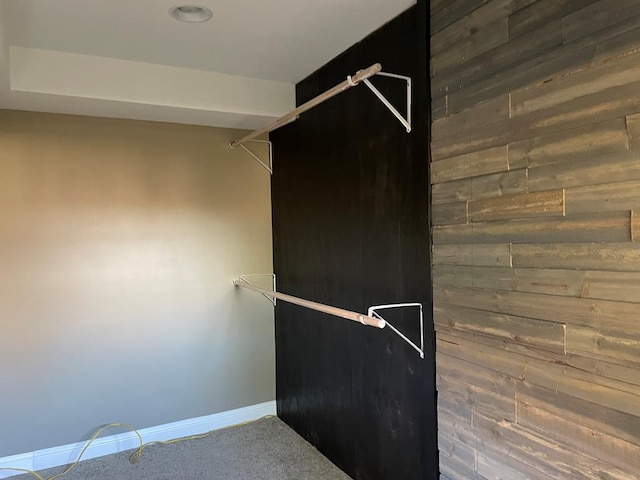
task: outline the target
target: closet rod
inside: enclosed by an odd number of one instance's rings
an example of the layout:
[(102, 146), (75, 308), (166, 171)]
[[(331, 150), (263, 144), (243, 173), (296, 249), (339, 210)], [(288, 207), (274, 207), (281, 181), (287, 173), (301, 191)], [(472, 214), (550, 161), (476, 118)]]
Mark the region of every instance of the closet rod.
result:
[(231, 142), (229, 145), (234, 148), (261, 135), (272, 131), (283, 126), (288, 123), (294, 121), (301, 114), (320, 104), (338, 94), (356, 85), (360, 82), (380, 72), (383, 68), (379, 62), (367, 68), (359, 71), (354, 76), (348, 76), (346, 80), (312, 99), (276, 120), (272, 123), (260, 129), (254, 131), (242, 138)]
[(350, 320), (381, 329), (386, 326), (386, 321), (355, 312), (307, 300), (281, 293), (261, 288), (242, 280), (234, 280), (234, 285), (242, 287), (279, 299), (283, 301), (328, 314)]

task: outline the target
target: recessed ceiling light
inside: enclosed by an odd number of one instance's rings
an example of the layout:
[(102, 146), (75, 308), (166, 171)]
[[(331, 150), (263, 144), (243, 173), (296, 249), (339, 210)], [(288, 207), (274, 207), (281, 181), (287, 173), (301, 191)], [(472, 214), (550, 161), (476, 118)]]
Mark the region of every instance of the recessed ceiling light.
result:
[(213, 13), (209, 8), (201, 6), (190, 5), (173, 6), (169, 11), (169, 14), (174, 18), (180, 21), (193, 23), (204, 22), (212, 18)]

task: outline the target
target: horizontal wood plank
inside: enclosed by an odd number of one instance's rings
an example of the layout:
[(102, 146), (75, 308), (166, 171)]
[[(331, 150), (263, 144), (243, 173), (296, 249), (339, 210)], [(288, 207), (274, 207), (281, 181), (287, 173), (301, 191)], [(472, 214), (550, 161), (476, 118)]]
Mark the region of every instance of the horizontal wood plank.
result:
[[(470, 361), (477, 361), (476, 356), (485, 356), (487, 352), (485, 347), (495, 350), (508, 352), (499, 356), (491, 355), (487, 358), (490, 363), (486, 366), (520, 379), (524, 379), (523, 366), (524, 358), (532, 358), (542, 362), (550, 363), (570, 367), (572, 372), (583, 372), (584, 378), (590, 378), (593, 383), (606, 387), (634, 392), (635, 386), (638, 382), (638, 370), (637, 363), (605, 358), (598, 359), (569, 353), (562, 354), (525, 345), (508, 342), (498, 338), (451, 328), (440, 324), (436, 324), (437, 339), (442, 352)], [(595, 400), (586, 398), (589, 402)]]
[[(530, 87), (517, 90), (511, 93), (511, 116), (514, 118), (537, 111), (546, 109), (577, 100), (600, 93), (605, 92), (611, 100), (618, 98), (617, 92), (611, 89), (636, 83), (640, 66), (640, 53), (633, 53), (612, 58), (601, 59), (590, 64), (588, 68), (580, 68), (568, 74), (556, 76), (543, 83), (535, 84)], [(578, 104), (568, 105), (567, 111), (577, 110), (572, 106)]]
[(565, 42), (570, 42), (589, 35), (594, 31), (604, 28), (610, 25), (614, 25), (637, 9), (638, 5), (636, 0), (599, 0), (586, 7), (566, 16), (562, 19), (563, 25), (563, 38)]
[(466, 38), (454, 44), (449, 44), (447, 48), (433, 55), (431, 59), (433, 69), (436, 76), (441, 72), (445, 72), (483, 53), (509, 41), (509, 20), (507, 16), (496, 20), (490, 29), (482, 29), (477, 31)]
[(495, 22), (508, 17), (512, 13), (522, 8), (536, 0), (492, 0), (487, 3), (479, 7), (468, 15), (452, 23), (431, 36), (431, 56), (437, 55), (450, 46), (465, 40), (479, 30), (489, 27)]
[(565, 353), (565, 324), (503, 314), (459, 307), (439, 303), (434, 306), (434, 318), (437, 324), (444, 324), (452, 328), (507, 339), (512, 342), (561, 353)]
[(508, 266), (511, 266), (511, 246), (508, 244), (476, 244), (472, 245), (433, 245), (433, 264), (460, 265)]
[(582, 214), (591, 212), (594, 213), (627, 209), (636, 209), (640, 210), (640, 180), (632, 180), (624, 182), (619, 182), (585, 186), (566, 189), (566, 215)]
[(623, 471), (632, 472), (640, 472), (640, 446), (634, 444), (569, 420), (563, 415), (557, 415), (530, 404), (519, 404), (518, 423), (562, 444), (567, 445), (587, 455), (591, 455), (595, 458), (602, 458), (606, 463), (619, 466)]
[(507, 145), (497, 147), (437, 161), (431, 162), (431, 182), (432, 184), (445, 182), (487, 174), (495, 173), (509, 170)]
[(434, 140), (439, 141), (449, 137), (453, 137), (460, 136), (475, 129), (485, 129), (492, 124), (500, 122), (503, 124), (508, 121), (510, 112), (510, 100), (508, 95), (503, 95), (465, 110), (461, 112), (433, 122), (431, 133)]
[(432, 204), (449, 203), (465, 200), (476, 200), (510, 194), (523, 193), (527, 191), (527, 169), (520, 169), (507, 172), (486, 175), (436, 184), (432, 188)]
[[(569, 325), (566, 332), (566, 347), (568, 352), (586, 356), (605, 357), (609, 357), (613, 359), (619, 359), (637, 363), (640, 370), (640, 333), (636, 332), (626, 332), (622, 334), (609, 333), (605, 330)], [(638, 382), (640, 385), (640, 371), (638, 375)]]
[(531, 268), (541, 268), (578, 269), (631, 272), (640, 272), (640, 245), (633, 243), (570, 243), (566, 244), (512, 244), (512, 258), (514, 267)]
[(531, 318), (594, 328), (602, 331), (617, 332), (621, 335), (635, 332), (640, 321), (640, 310), (637, 303), (617, 302), (602, 300), (544, 295), (520, 292), (488, 291), (476, 289), (449, 288), (434, 289), (434, 307), (441, 308), (445, 305), (450, 305), (522, 317)]
[(572, 129), (520, 141), (509, 144), (509, 168), (513, 169), (528, 167), (535, 167), (570, 160), (582, 160), (586, 158), (600, 158), (603, 154), (628, 151), (628, 140), (625, 119), (614, 119), (576, 129)]
[(553, 20), (563, 17), (598, 0), (557, 0), (553, 1), (538, 1), (510, 16), (510, 34), (512, 39), (537, 29)]
[(631, 241), (631, 212), (608, 212), (599, 214), (574, 216), (489, 222), (460, 225), (437, 226), (433, 227), (433, 240), (435, 244), (505, 243), (558, 243), (579, 241), (584, 242), (618, 242)]
[(456, 281), (460, 280), (459, 287), (472, 287), (488, 290), (507, 290), (529, 293), (609, 300), (627, 302), (640, 303), (640, 272), (618, 272), (579, 270), (527, 268), (514, 268), (471, 266), (450, 266), (434, 265), (434, 283), (443, 286), (456, 286)]
[[(524, 381), (588, 401), (597, 403), (605, 407), (615, 409), (636, 416), (640, 416), (640, 387), (593, 374), (569, 365), (560, 357), (557, 362), (550, 362), (513, 353), (500, 348), (489, 347), (481, 343), (467, 341), (459, 337), (451, 337), (439, 331), (437, 335), (437, 347), (440, 352), (468, 361)], [(552, 351), (548, 355), (554, 355)]]
[[(479, 438), (484, 441), (490, 450), (494, 449), (506, 456), (510, 456), (534, 469), (540, 470), (547, 476), (554, 479), (569, 479), (590, 480), (598, 478), (605, 478), (613, 480), (632, 480), (632, 476), (623, 470), (611, 466), (603, 462), (584, 455), (574, 449), (564, 448), (559, 448), (557, 443), (513, 422), (504, 421), (478, 414), (474, 419)], [(540, 475), (530, 478), (546, 478)]]
[(564, 188), (585, 186), (619, 182), (640, 179), (640, 151), (629, 151), (593, 158), (581, 159), (559, 163), (528, 169), (528, 191), (540, 191), (558, 188)]
[(549, 22), (538, 30), (499, 46), (451, 70), (436, 76), (432, 79), (432, 94), (437, 98), (449, 93), (456, 93), (496, 72), (507, 70), (521, 62), (523, 57), (527, 55), (536, 56), (552, 49), (558, 48), (562, 44), (561, 21)]
[[(637, 30), (638, 15), (628, 18), (611, 27), (600, 30), (587, 37), (540, 54), (524, 62), (520, 62), (513, 67), (492, 74), (471, 84), (464, 89), (456, 91), (450, 87), (446, 93), (449, 97), (449, 112), (455, 113), (499, 95), (538, 83), (543, 83), (549, 79), (560, 77), (573, 70), (582, 70), (583, 66), (593, 62), (611, 58), (614, 54), (621, 54), (638, 47), (640, 43)], [(434, 89), (434, 96), (439, 92)]]
[(453, 23), (459, 19), (464, 17), (479, 7), (488, 2), (488, 0), (450, 0), (446, 2), (443, 2), (441, 8), (436, 8), (436, 11), (430, 16), (430, 32), (433, 34)]
[(491, 221), (507, 219), (515, 219), (550, 216), (564, 216), (565, 212), (565, 199), (564, 190), (559, 190), (513, 195), (507, 195), (500, 197), (469, 202), (468, 207), (468, 215), (470, 220), (474, 222)]
[(468, 222), (468, 201), (463, 201), (459, 202), (444, 204), (436, 204), (432, 206), (432, 221), (433, 225), (463, 224)]
[(527, 382), (518, 382), (516, 388), (516, 395), (518, 404), (536, 406), (556, 415), (561, 415), (574, 423), (587, 426), (596, 431), (604, 432), (610, 435), (627, 441), (640, 446), (640, 418), (590, 402), (555, 391), (533, 385)]
[(434, 285), (440, 287), (472, 288), (473, 286), (472, 271), (473, 267), (464, 265), (457, 266), (442, 264), (434, 264), (432, 268), (432, 280)]

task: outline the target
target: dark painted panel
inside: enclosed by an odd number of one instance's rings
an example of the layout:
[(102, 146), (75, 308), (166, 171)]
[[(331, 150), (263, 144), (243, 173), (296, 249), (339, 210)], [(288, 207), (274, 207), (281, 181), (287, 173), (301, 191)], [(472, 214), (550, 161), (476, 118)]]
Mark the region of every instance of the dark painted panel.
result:
[[(430, 252), (428, 205), (428, 166), (427, 3), (422, 1), (297, 85), (298, 104), (341, 82), (349, 74), (379, 61), (388, 72), (410, 75), (414, 82), (414, 131), (410, 135), (365, 86), (356, 87), (303, 114), (298, 121), (273, 133), (275, 165), (272, 186), (274, 241), (274, 265), (279, 291), (362, 312), (374, 304), (413, 301), (424, 303), (427, 356), (423, 360), (388, 329), (381, 331), (279, 302), (276, 311), (277, 399), (279, 416), (356, 480), (415, 479), (438, 478), (435, 412), (433, 325), (431, 317)], [(400, 81), (377, 77), (372, 80), (396, 105), (404, 105), (404, 86)], [(417, 314), (412, 310), (393, 317), (393, 321), (417, 340)]]

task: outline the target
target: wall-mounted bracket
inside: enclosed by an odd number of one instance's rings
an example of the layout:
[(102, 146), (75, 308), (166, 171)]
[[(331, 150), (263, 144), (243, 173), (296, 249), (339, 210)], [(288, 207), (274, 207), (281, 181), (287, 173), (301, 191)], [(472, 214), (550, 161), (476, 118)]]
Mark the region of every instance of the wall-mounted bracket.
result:
[(383, 72), (379, 72), (375, 75), (378, 75), (403, 80), (406, 82), (407, 96), (406, 94), (407, 102), (406, 119), (371, 82), (368, 78), (363, 79), (362, 81), (374, 94), (391, 112), (402, 124), (406, 129), (407, 133), (410, 133), (412, 128), (411, 123), (412, 85), (411, 78), (406, 76)]
[[(246, 278), (261, 277), (272, 277), (272, 282), (273, 292), (277, 291), (276, 284), (276, 274), (247, 274), (245, 275), (240, 275), (238, 280), (234, 281), (234, 285), (240, 282), (253, 286), (253, 284)], [(277, 300), (277, 298), (262, 293), (260, 293), (272, 303), (275, 308)]]
[[(421, 303), (403, 303), (399, 304), (395, 304), (372, 306), (368, 308), (368, 316), (383, 320), (389, 328), (406, 342), (419, 353), (421, 358), (424, 358), (424, 331), (423, 308)], [(420, 346), (418, 346), (379, 314), (378, 315), (377, 310), (380, 310), (398, 308), (404, 308), (407, 307), (415, 307), (419, 308), (420, 334)]]
[[(254, 159), (264, 168), (271, 174), (273, 174), (273, 150), (271, 141), (263, 140), (248, 140), (245, 142), (263, 143), (268, 145), (268, 162), (266, 163), (263, 161), (254, 153), (242, 143), (238, 145), (241, 148)], [(231, 144), (230, 144), (231, 148), (236, 148)]]

